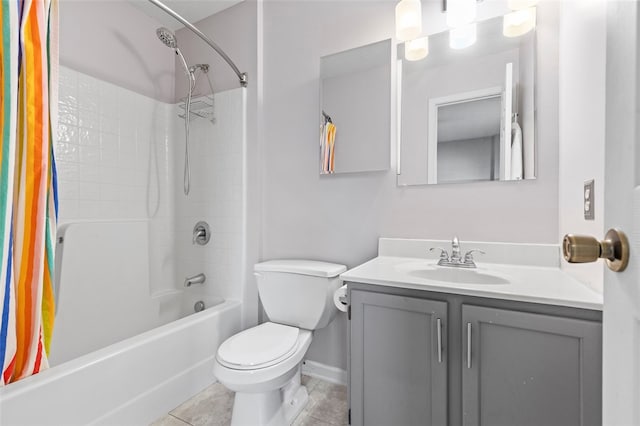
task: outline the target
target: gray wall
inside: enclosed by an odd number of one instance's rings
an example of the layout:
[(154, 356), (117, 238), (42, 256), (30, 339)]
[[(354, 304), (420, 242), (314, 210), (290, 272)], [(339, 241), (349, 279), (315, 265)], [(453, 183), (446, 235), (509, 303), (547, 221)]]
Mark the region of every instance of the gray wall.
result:
[[(601, 239), (605, 232), (604, 223), (605, 134), (607, 11), (607, 2), (586, 2), (577, 0), (567, 1), (561, 3), (560, 60), (560, 118), (559, 215), (560, 219), (558, 240), (567, 233), (592, 235)], [(603, 292), (604, 263), (574, 264), (562, 262), (562, 267), (566, 272), (587, 283), (597, 291)], [(583, 182), (595, 178), (595, 220), (588, 221), (583, 218)]]
[[(542, 243), (556, 243), (558, 232), (558, 100), (557, 5), (549, 1), (539, 5), (538, 41), (545, 45), (545, 54), (537, 59), (538, 86), (537, 101), (538, 180), (522, 182), (495, 182), (398, 188), (394, 171), (318, 177), (317, 112), (319, 89), (319, 60), (321, 56), (387, 38), (393, 35), (395, 2), (265, 1), (264, 6), (264, 96), (262, 106), (263, 120), (259, 128), (260, 142), (264, 147), (262, 162), (263, 215), (262, 220), (262, 258), (311, 258), (339, 262), (351, 267), (376, 256), (378, 237), (450, 238), (456, 233), (463, 241), (473, 240)], [(326, 329), (316, 332), (308, 359), (346, 369), (346, 319), (342, 316)], [(438, 16), (439, 4), (424, 3), (425, 12)]]
[(174, 53), (157, 40), (155, 30), (160, 24), (123, 0), (101, 1), (61, 0), (60, 5), (60, 63), (73, 69), (164, 102), (172, 102), (174, 97)]

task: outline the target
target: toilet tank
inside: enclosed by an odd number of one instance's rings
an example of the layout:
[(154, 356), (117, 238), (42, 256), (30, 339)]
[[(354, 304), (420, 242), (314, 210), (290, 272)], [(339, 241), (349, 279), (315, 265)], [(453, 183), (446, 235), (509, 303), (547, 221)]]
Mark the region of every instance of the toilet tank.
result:
[(338, 264), (308, 260), (270, 260), (255, 265), (254, 269), (260, 298), (265, 311), (272, 322), (294, 326), (309, 330), (324, 328), (335, 316), (337, 309), (333, 302), (333, 293), (343, 284), (338, 275), (347, 270), (346, 266)]

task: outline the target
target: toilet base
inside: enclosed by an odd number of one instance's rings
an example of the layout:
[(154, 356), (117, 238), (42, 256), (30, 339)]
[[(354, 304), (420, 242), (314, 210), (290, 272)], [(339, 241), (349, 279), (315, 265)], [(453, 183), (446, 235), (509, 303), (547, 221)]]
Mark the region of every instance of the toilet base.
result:
[(231, 426), (284, 426), (291, 425), (295, 419), (305, 407), (309, 399), (306, 387), (300, 384), (300, 375), (299, 370), (296, 375), (282, 388), (264, 392), (254, 393), (237, 392), (235, 396), (231, 422)]

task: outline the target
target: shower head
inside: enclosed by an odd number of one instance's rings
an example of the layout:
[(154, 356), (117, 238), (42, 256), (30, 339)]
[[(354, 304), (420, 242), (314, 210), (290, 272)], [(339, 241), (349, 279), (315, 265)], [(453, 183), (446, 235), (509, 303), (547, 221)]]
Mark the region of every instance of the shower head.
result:
[(177, 40), (174, 34), (168, 29), (164, 27), (161, 27), (156, 30), (156, 34), (160, 41), (168, 47), (173, 49), (177, 49)]
[(178, 47), (177, 43), (177, 39), (174, 33), (168, 29), (164, 27), (156, 28), (156, 34), (160, 41), (168, 47), (174, 49), (176, 54), (180, 59), (185, 73), (189, 78), (191, 86), (195, 85), (195, 77), (193, 71), (191, 71), (183, 55)]

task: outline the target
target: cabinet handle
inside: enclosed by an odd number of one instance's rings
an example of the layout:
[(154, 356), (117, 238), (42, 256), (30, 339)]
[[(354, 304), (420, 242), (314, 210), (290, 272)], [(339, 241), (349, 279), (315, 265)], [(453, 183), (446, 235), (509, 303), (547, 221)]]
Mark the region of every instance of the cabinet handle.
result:
[(438, 359), (438, 362), (441, 363), (442, 361), (442, 327), (441, 320), (442, 319), (438, 318), (436, 319), (437, 335)]
[(467, 368), (470, 369), (471, 367), (471, 341), (472, 325), (471, 323), (467, 323)]

